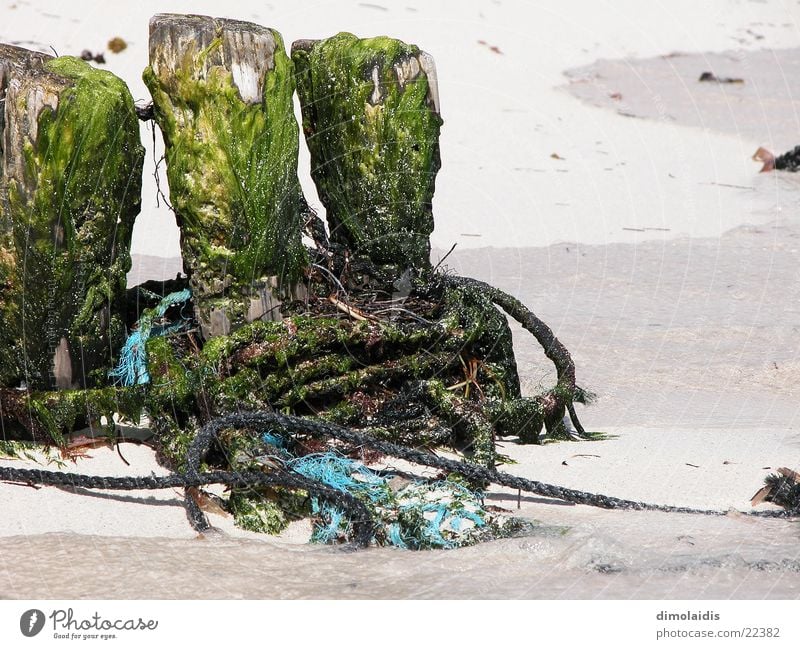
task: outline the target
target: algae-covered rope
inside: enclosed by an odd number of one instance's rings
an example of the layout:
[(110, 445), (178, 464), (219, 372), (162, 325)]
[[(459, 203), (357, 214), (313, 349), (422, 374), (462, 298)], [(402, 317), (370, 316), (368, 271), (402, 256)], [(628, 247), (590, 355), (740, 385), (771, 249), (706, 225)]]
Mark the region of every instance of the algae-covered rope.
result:
[[(658, 511), (675, 513), (725, 516), (728, 511), (700, 509), (667, 505), (660, 505), (628, 500), (566, 488), (515, 476), (499, 471), (464, 462), (441, 457), (432, 453), (402, 446), (377, 439), (369, 435), (333, 424), (300, 417), (264, 411), (231, 414), (217, 418), (205, 425), (190, 448), (190, 454), (196, 445), (196, 452), (204, 452), (209, 439), (219, 431), (228, 428), (242, 428), (262, 430), (278, 427), (290, 432), (303, 433), (318, 437), (334, 438), (352, 444), (376, 450), (384, 454), (406, 460), (413, 463), (460, 474), (472, 481), (492, 483), (564, 501), (609, 509), (624, 509)], [(793, 510), (772, 510), (739, 512), (749, 516), (769, 518), (786, 518), (800, 514)]]
[[(288, 469), (276, 468), (269, 474), (255, 473), (255, 475), (264, 475), (283, 482), (282, 486), (307, 490), (311, 496), (318, 497), (345, 512), (353, 525), (353, 541), (358, 545), (367, 546), (373, 537), (375, 530), (370, 512), (366, 505), (349, 493), (332, 488), (318, 481), (312, 480)], [(205, 474), (199, 472), (200, 465), (213, 443), (218, 437), (219, 432), (232, 426), (225, 423), (227, 417), (221, 417), (211, 421), (201, 428), (192, 441), (187, 452), (186, 462), (187, 466), (185, 476), (187, 480), (196, 481)], [(197, 505), (188, 490), (185, 495), (185, 502), (188, 516), (194, 528), (200, 531), (209, 527), (206, 517)], [(251, 486), (260, 486), (255, 482)]]
[(216, 483), (239, 487), (245, 487), (260, 484), (280, 486), (280, 480), (269, 474), (258, 472), (235, 472), (221, 471), (200, 473), (190, 477), (184, 474), (173, 474), (165, 476), (96, 476), (59, 471), (53, 471), (37, 469), (26, 469), (11, 467), (0, 467), (0, 480), (60, 487), (77, 487), (91, 489), (126, 490), (161, 489), (183, 487), (197, 487)]
[[(577, 433), (582, 437), (587, 437), (572, 404), (576, 391), (575, 365), (567, 349), (558, 339), (548, 325), (540, 319), (518, 299), (487, 283), (471, 278), (458, 276), (440, 275), (442, 281), (452, 286), (471, 288), (485, 295), (489, 300), (502, 309), (525, 329), (534, 336), (543, 349), (546, 357), (554, 364), (557, 376), (557, 384), (549, 394), (543, 405), (559, 422), (563, 413), (563, 408), (567, 411)], [(545, 421), (549, 430), (553, 423)]]

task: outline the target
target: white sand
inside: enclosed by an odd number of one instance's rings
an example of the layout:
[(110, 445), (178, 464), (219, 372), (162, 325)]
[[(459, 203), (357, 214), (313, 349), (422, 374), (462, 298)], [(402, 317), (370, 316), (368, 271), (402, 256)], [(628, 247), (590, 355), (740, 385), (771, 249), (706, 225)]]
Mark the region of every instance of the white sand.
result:
[[(798, 426), (798, 224), (796, 220), (800, 178), (755, 174), (759, 166), (748, 158), (760, 143), (786, 148), (799, 142), (756, 141), (754, 136), (629, 118), (579, 102), (562, 89), (564, 70), (590, 64), (597, 58), (650, 57), (673, 52), (798, 47), (800, 40), (796, 9), (784, 3), (680, 2), (643, 9), (639, 3), (491, 2), (379, 2), (386, 10), (359, 3), (242, 2), (226, 13), (279, 28), (286, 40), (324, 36), (345, 29), (364, 35), (388, 33), (419, 44), (437, 58), (445, 121), (442, 139), (443, 168), (437, 180), (435, 245), (444, 250), (457, 241), (460, 250), (447, 261), (460, 272), (488, 280), (519, 296), (553, 327), (578, 363), (579, 382), (600, 393), (598, 404), (581, 412), (585, 427), (617, 436), (605, 442), (520, 447), (508, 440), (502, 451), (520, 461), (508, 471), (561, 485), (654, 502), (715, 508), (745, 508), (771, 466), (800, 466)], [(512, 588), (504, 570), (480, 581), (481, 567), (498, 548), (403, 559), (381, 552), (362, 564), (377, 575), (392, 569), (396, 596), (446, 596), (440, 570), (461, 570), (478, 577), (483, 591), (458, 581), (461, 596), (589, 596), (593, 593), (621, 596), (789, 596), (799, 584), (796, 572), (781, 573), (781, 587), (734, 572), (661, 581), (650, 590), (615, 589), (584, 574), (596, 557), (610, 557), (633, 570), (653, 569), (657, 556), (693, 552), (697, 562), (734, 555), (750, 539), (739, 568), (769, 557), (797, 561), (796, 544), (768, 544), (789, 529), (735, 519), (726, 523), (613, 513), (551, 504), (525, 497), (521, 514), (577, 529), (565, 546), (542, 541), (542, 555), (519, 543), (502, 547), (516, 571), (557, 555), (551, 590)], [(147, 545), (146, 539), (194, 543), (177, 493), (87, 494), (0, 484), (0, 501), (4, 502), (0, 558), (57, 549), (47, 575), (31, 576), (4, 559), (0, 590), (13, 596), (102, 596), (111, 578), (88, 574), (93, 563), (63, 565), (70, 547), (89, 544), (88, 557), (102, 558), (105, 546), (124, 552), (120, 591), (134, 597), (143, 584), (159, 582), (166, 596), (280, 596), (263, 584), (263, 573), (235, 572), (235, 577), (200, 561), (189, 579), (177, 559), (151, 564), (155, 556), (188, 556), (194, 545)], [(136, 97), (147, 97), (139, 75), (146, 61), (147, 18), (156, 11), (226, 14), (213, 2), (138, 2), (120, 11), (102, 2), (7, 2), (0, 10), (0, 41), (31, 40), (65, 53), (102, 49), (109, 37), (121, 35), (131, 46), (120, 55), (107, 54), (108, 67), (128, 80)], [(145, 191), (144, 211), (137, 225), (135, 247), (154, 276), (174, 277), (177, 237), (168, 212), (155, 210), (152, 183)], [(128, 468), (111, 449), (95, 450), (69, 470), (114, 475), (161, 473), (147, 448), (122, 445)], [(520, 335), (518, 342), (520, 373), (528, 390), (549, 382), (549, 370), (538, 349)], [(352, 564), (317, 549), (302, 554), (297, 573), (342, 569), (360, 577)], [(286, 580), (288, 597), (324, 594), (346, 577), (328, 574), (328, 582), (297, 584), (270, 564)], [(248, 546), (243, 540), (223, 562), (239, 553), (277, 552), (272, 542)], [(800, 131), (798, 111), (781, 114), (784, 132)], [(233, 535), (246, 536), (221, 517), (213, 523)], [(213, 574), (215, 587), (197, 588), (197, 576)], [(505, 506), (515, 507), (515, 495), (496, 490)], [(686, 529), (703, 548), (685, 548)], [(353, 595), (376, 596), (372, 590), (355, 589)], [(500, 47), (496, 55), (477, 41)]]

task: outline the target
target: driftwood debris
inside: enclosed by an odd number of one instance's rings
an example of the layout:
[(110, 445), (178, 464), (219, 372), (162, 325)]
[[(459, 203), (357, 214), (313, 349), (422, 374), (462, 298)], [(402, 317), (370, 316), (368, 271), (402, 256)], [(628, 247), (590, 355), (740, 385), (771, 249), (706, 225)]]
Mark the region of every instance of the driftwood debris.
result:
[(770, 150), (763, 147), (759, 147), (751, 159), (764, 163), (760, 172), (767, 172), (775, 170), (782, 171), (795, 172), (800, 171), (800, 144), (792, 149), (776, 157)]

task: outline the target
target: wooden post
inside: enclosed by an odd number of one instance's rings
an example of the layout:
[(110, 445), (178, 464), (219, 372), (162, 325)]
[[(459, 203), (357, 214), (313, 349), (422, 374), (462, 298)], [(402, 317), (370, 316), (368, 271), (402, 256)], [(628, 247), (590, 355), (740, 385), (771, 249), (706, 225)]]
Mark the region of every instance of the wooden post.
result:
[(294, 70), (278, 31), (245, 22), (201, 16), (160, 14), (150, 20), (150, 64), (143, 77), (154, 99), (155, 117), (164, 135), (170, 196), (180, 228), (184, 267), (190, 279), (199, 321), (206, 337), (225, 334), (253, 319), (269, 318), (277, 298), (300, 276), (306, 260), (301, 240), (301, 192), (297, 175), (299, 128), (293, 112)]
[(14, 387), (24, 382), (31, 389), (81, 388), (104, 384), (125, 334), (121, 315), (130, 260), (129, 249), (133, 221), (140, 208), (143, 152), (139, 137), (139, 126), (130, 92), (122, 80), (73, 57), (56, 58), (0, 43), (0, 271), (0, 384)]
[(441, 123), (435, 67), (431, 57), (414, 46), (386, 37), (359, 39), (348, 32), (320, 41), (296, 41), (292, 47), (292, 57), (297, 69), (297, 83), (302, 111), (304, 131), (311, 155), (312, 175), (327, 211), (327, 218), (332, 238), (379, 264), (395, 264), (402, 270), (409, 267), (424, 269), (429, 267), (429, 236), (434, 226), (431, 204), (436, 174), (440, 166), (438, 140)]

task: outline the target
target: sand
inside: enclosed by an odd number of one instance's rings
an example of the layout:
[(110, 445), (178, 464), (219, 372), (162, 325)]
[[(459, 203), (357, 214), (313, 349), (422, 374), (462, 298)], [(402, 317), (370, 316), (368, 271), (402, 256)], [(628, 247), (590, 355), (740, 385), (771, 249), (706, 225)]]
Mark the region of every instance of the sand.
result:
[[(760, 174), (750, 156), (759, 144), (788, 149), (800, 124), (791, 86), (780, 87), (770, 62), (800, 43), (795, 10), (787, 5), (718, 1), (642, 8), (636, 3), (462, 2), (409, 2), (397, 3), (238, 3), (236, 16), (279, 27), (287, 41), (348, 30), (363, 34), (389, 33), (420, 44), (437, 58), (446, 125), (442, 135), (443, 169), (437, 180), (435, 244), (439, 252), (459, 243), (446, 263), (457, 272), (484, 279), (518, 296), (551, 326), (575, 357), (579, 383), (598, 393), (598, 402), (579, 412), (586, 429), (608, 433), (607, 441), (522, 446), (505, 439), (502, 451), (518, 461), (507, 471), (547, 482), (636, 500), (716, 509), (745, 509), (766, 475), (779, 466), (800, 467), (798, 423), (798, 275), (800, 176)], [(602, 511), (524, 495), (518, 511), (515, 493), (493, 488), (490, 499), (520, 515), (542, 521), (542, 534), (453, 552), (409, 553), (386, 549), (350, 554), (303, 544), (309, 529), (296, 526), (283, 540), (263, 539), (236, 529), (226, 517), (212, 519), (223, 535), (198, 541), (186, 521), (179, 492), (91, 493), (0, 484), (4, 515), (0, 530), (0, 593), (7, 597), (586, 597), (796, 597), (800, 588), (800, 562), (796, 526), (787, 522)], [(102, 48), (109, 37), (121, 34), (131, 46), (120, 55), (107, 55), (109, 67), (129, 81), (136, 97), (147, 97), (139, 78), (146, 59), (146, 20), (156, 10), (220, 14), (211, 2), (137, 3), (119, 14), (102, 2), (78, 2), (55, 9), (40, 1), (0, 7), (0, 40), (30, 40), (63, 53)], [(131, 282), (173, 277), (180, 268), (175, 223), (168, 211), (156, 209), (152, 184), (137, 226)], [(113, 475), (161, 473), (149, 448), (123, 443), (127, 466), (114, 449), (96, 449), (64, 470)], [(534, 342), (521, 331), (515, 337), (521, 378), (528, 393), (552, 380), (550, 369)], [(742, 77), (741, 69), (719, 67), (733, 53), (750, 64), (741, 102), (729, 101), (730, 88), (690, 87), (695, 70)], [(658, 119), (655, 95), (674, 119)], [(606, 89), (622, 92), (626, 116)], [(748, 79), (768, 79), (753, 96)], [(28, 466), (21, 460), (1, 460), (2, 465)], [(303, 189), (316, 198), (306, 176)]]
[[(550, 483), (637, 500), (705, 508), (745, 510), (766, 475), (780, 466), (800, 466), (797, 371), (798, 273), (794, 262), (800, 227), (788, 220), (765, 227), (742, 227), (718, 239), (589, 246), (559, 245), (539, 249), (473, 250), (450, 256), (452, 270), (477, 275), (517, 294), (551, 324), (576, 357), (579, 383), (598, 392), (598, 403), (579, 411), (586, 428), (609, 434), (607, 441), (521, 446), (508, 437), (501, 449), (519, 463), (504, 468), (512, 473)], [(9, 503), (0, 533), (0, 554), (20, 559), (0, 569), (0, 590), (12, 597), (392, 598), (397, 597), (671, 598), (796, 597), (800, 594), (800, 554), (795, 523), (750, 520), (734, 514), (720, 519), (651, 513), (608, 512), (523, 494), (519, 511), (516, 493), (493, 487), (489, 501), (543, 524), (541, 534), (452, 552), (408, 553), (383, 548), (353, 555), (307, 545), (308, 526), (293, 527), (282, 539), (263, 539), (233, 527), (229, 518), (211, 517), (223, 535), (200, 541), (188, 526), (178, 490), (118, 494), (0, 485), (0, 498)], [(124, 443), (120, 448), (130, 467), (111, 449), (96, 449), (66, 470), (112, 475), (162, 473), (147, 448)], [(550, 379), (547, 361), (523, 331), (515, 339), (523, 384), (529, 392)], [(35, 556), (41, 568), (33, 573), (26, 567)], [(95, 565), (111, 565), (108, 571), (93, 571)]]

